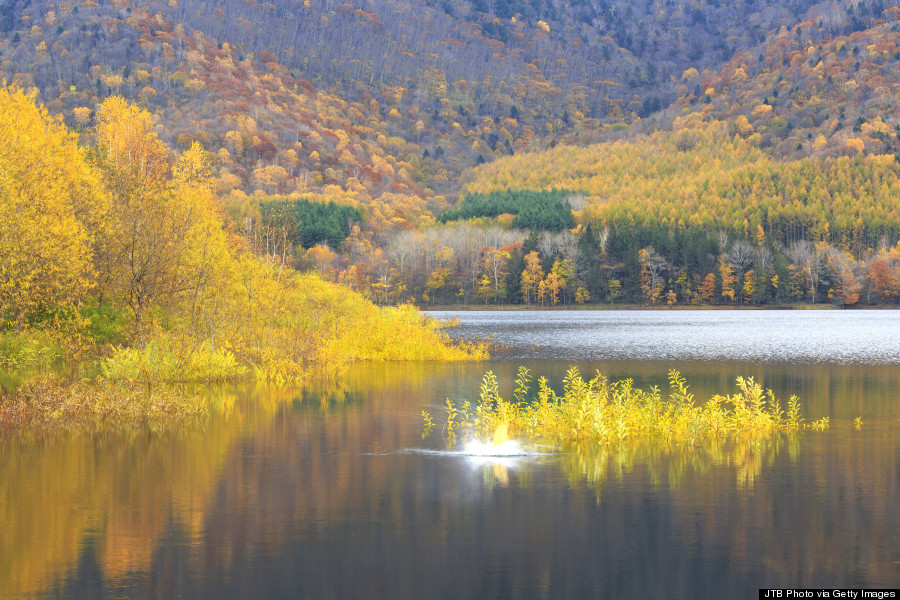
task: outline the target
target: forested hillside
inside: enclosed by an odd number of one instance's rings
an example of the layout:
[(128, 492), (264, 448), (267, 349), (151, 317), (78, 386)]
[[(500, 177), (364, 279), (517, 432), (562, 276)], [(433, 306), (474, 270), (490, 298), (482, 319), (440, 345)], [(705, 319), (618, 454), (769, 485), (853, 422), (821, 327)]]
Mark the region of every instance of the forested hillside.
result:
[(562, 135), (603, 135), (601, 125), (629, 123), (667, 105), (677, 97), (676, 80), (685, 69), (715, 68), (736, 51), (762, 41), (767, 32), (816, 11), (814, 2), (777, 3), (760, 1), (731, 7), (708, 4), (629, 2), (494, 2), (476, 1), (362, 2), (357, 5), (326, 1), (291, 3), (225, 2), (214, 9), (193, 0), (156, 5), (137, 1), (55, 3), (6, 0), (0, 6), (2, 69), (7, 80), (38, 88), (51, 113), (63, 114), (71, 125), (87, 125), (93, 107), (107, 95), (119, 94), (141, 103), (159, 116), (164, 139), (186, 147), (193, 139), (221, 155), (220, 188), (271, 193), (313, 192), (373, 206), (387, 220), (398, 217), (412, 222), (438, 205), (416, 201), (455, 188), (458, 172), (472, 164), (546, 143)]
[[(891, 250), (900, 234), (895, 154), (900, 116), (895, 104), (900, 66), (900, 8), (882, 2), (744, 1), (739, 3), (518, 0), (227, 2), (211, 7), (196, 0), (44, 2), (5, 0), (0, 5), (0, 72), (14, 85), (30, 91), (79, 135), (84, 147), (96, 145), (99, 108), (108, 97), (123, 96), (153, 115), (157, 135), (173, 149), (201, 149), (210, 165), (207, 179), (232, 227), (263, 252), (302, 269), (313, 269), (382, 303), (535, 302), (547, 304), (599, 301), (727, 303), (830, 299), (844, 304), (895, 299)], [(796, 244), (812, 245), (819, 265), (850, 265), (800, 277), (802, 261), (789, 253)], [(728, 259), (736, 243), (770, 251), (760, 264)], [(887, 274), (877, 283), (868, 275), (871, 264), (883, 259)], [(853, 273), (860, 289), (847, 283), (845, 273)]]
[(551, 150), (502, 159), (479, 168), (463, 191), (484, 193), (513, 188), (539, 190), (556, 186), (580, 192), (584, 197), (575, 218), (584, 226), (602, 227), (612, 223), (661, 226), (671, 229), (697, 228), (712, 233), (720, 230), (732, 237), (747, 237), (761, 226), (769, 237), (785, 245), (801, 239), (814, 240), (827, 239), (841, 242), (847, 249), (859, 252), (877, 244), (882, 237), (896, 241), (900, 235), (900, 168), (892, 155), (882, 156), (775, 160), (751, 142), (731, 133), (730, 125), (720, 122), (704, 123), (693, 118), (677, 119), (674, 132), (662, 132), (626, 141), (583, 147), (561, 146)]
[[(681, 111), (701, 114), (707, 119), (728, 120), (737, 134), (751, 140), (768, 153), (780, 157), (898, 153), (897, 127), (900, 122), (900, 106), (896, 101), (900, 81), (900, 7), (861, 4), (833, 9), (825, 16), (805, 20), (790, 28), (784, 27), (769, 37), (765, 44), (739, 53), (716, 71), (686, 70), (679, 89), (682, 96), (675, 106)], [(874, 18), (875, 25), (859, 29), (860, 23)]]
[[(419, 294), (425, 302), (506, 302), (549, 305), (603, 301), (624, 301), (651, 304), (758, 304), (788, 302), (897, 303), (900, 288), (900, 214), (900, 166), (892, 155), (777, 160), (731, 131), (729, 124), (689, 118), (675, 120), (676, 131), (586, 147), (560, 146), (551, 150), (505, 158), (477, 168), (463, 189), (467, 194), (459, 209), (446, 214), (471, 216), (470, 223), (427, 235), (409, 233), (396, 237), (389, 249), (385, 270), (394, 275), (396, 293)], [(550, 219), (527, 230), (505, 229), (506, 236), (487, 232), (514, 224), (503, 216), (501, 198), (520, 198), (524, 207), (533, 196), (547, 195), (546, 205), (561, 192), (548, 191), (556, 186), (573, 191), (563, 192), (576, 227), (555, 233)]]

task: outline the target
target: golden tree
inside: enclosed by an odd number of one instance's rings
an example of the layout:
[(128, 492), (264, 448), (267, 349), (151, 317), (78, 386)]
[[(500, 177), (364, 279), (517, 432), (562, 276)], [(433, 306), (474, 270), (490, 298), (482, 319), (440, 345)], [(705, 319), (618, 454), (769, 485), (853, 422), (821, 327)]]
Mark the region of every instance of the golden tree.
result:
[(540, 283), (543, 281), (544, 275), (539, 256), (537, 251), (533, 251), (524, 256), (525, 266), (521, 276), (521, 291), (526, 303), (530, 305), (532, 297), (536, 296), (539, 290)]
[(147, 310), (157, 305), (172, 311), (177, 303), (191, 298), (191, 322), (195, 325), (202, 296), (207, 296), (215, 263), (228, 254), (211, 187), (208, 161), (201, 147), (196, 143), (173, 165), (169, 151), (157, 137), (152, 117), (145, 111), (115, 97), (106, 100), (98, 110), (95, 137), (97, 157), (113, 199), (113, 206), (109, 237), (101, 258), (101, 278), (102, 290), (125, 303), (132, 311), (137, 331), (142, 331)]
[(93, 259), (97, 228), (101, 225), (107, 206), (107, 199), (96, 173), (91, 168), (75, 139), (60, 122), (48, 116), (44, 108), (35, 104), (34, 96), (13, 88), (0, 88), (0, 231), (0, 321), (17, 323), (38, 311), (81, 300), (91, 287), (93, 278)]

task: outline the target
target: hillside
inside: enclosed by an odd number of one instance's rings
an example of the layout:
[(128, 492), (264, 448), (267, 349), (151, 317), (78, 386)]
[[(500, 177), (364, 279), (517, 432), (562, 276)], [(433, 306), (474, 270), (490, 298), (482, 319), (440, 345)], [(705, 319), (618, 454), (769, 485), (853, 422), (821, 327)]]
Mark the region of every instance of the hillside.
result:
[(894, 6), (880, 11), (875, 25), (856, 30), (845, 22), (859, 22), (859, 13), (867, 17), (871, 9), (862, 4), (832, 16), (845, 25), (839, 30), (854, 29), (851, 33), (834, 33), (825, 19), (809, 19), (789, 28), (783, 28), (758, 47), (739, 53), (717, 71), (685, 72), (680, 89), (681, 97), (674, 106), (683, 114), (693, 112), (702, 114), (706, 119), (731, 121), (735, 133), (753, 140), (770, 154), (779, 157), (897, 153), (897, 129), (900, 124), (900, 105), (895, 101), (900, 84), (900, 7)]
[[(831, 301), (841, 305), (898, 301), (900, 288), (900, 228), (900, 165), (892, 155), (820, 157), (787, 160), (774, 158), (751, 141), (732, 134), (729, 123), (676, 118), (674, 130), (585, 147), (559, 145), (554, 149), (502, 158), (468, 173), (459, 208), (442, 214), (441, 220), (466, 218), (470, 220), (423, 234), (407, 233), (392, 241), (383, 271), (395, 294), (412, 294), (426, 302), (489, 302), (552, 305), (614, 300), (652, 304), (762, 304), (789, 301)], [(567, 199), (575, 227), (560, 231), (548, 213), (528, 231), (512, 229), (516, 205), (528, 208), (536, 197), (544, 208), (561, 198)]]
[(396, 217), (415, 223), (438, 205), (400, 206), (456, 189), (456, 177), (462, 169), (494, 157), (545, 144), (562, 135), (603, 135), (600, 125), (633, 122), (677, 98), (677, 78), (686, 68), (717, 68), (721, 61), (761, 40), (767, 32), (817, 10), (813, 2), (782, 3), (759, 1), (732, 7), (707, 4), (629, 2), (407, 1), (342, 4), (335, 2), (226, 2), (213, 11), (194, 0), (170, 1), (165, 6), (125, 0), (55, 4), (6, 0), (0, 6), (0, 67), (7, 80), (38, 88), (50, 111), (64, 115), (71, 126), (88, 124), (93, 108), (107, 95), (120, 94), (157, 113), (166, 141), (184, 146), (195, 140), (222, 156), (221, 188), (272, 193), (317, 193), (366, 204), (387, 192), (400, 194), (375, 205), (387, 222)]
[(599, 229), (611, 223), (700, 229), (710, 234), (721, 231), (748, 239), (760, 225), (769, 237), (785, 245), (800, 239), (841, 241), (847, 248), (862, 251), (877, 244), (882, 236), (896, 241), (900, 235), (900, 167), (893, 156), (822, 158), (779, 160), (769, 156), (752, 142), (730, 134), (731, 126), (721, 122), (704, 123), (696, 119), (677, 119), (674, 132), (661, 132), (620, 142), (583, 147), (562, 146), (546, 151), (505, 158), (477, 168), (462, 191), (469, 193), (486, 193), (513, 188), (539, 190), (555, 187), (581, 192), (576, 221)]
[[(795, 243), (826, 244), (861, 262), (857, 274), (900, 237), (895, 163), (882, 155), (895, 153), (900, 116), (893, 100), (900, 74), (900, 10), (877, 1), (832, 3), (751, 1), (733, 4), (534, 0), (415, 0), (379, 2), (226, 2), (213, 9), (194, 0), (51, 3), (5, 0), (0, 5), (0, 72), (9, 81), (38, 97), (91, 147), (98, 106), (110, 95), (128, 98), (153, 114), (161, 140), (182, 151), (197, 143), (214, 162), (209, 180), (235, 231), (304, 270), (313, 268), (382, 302), (532, 301), (540, 295), (521, 279), (533, 251), (543, 271), (573, 282), (573, 268), (581, 285), (560, 290), (560, 301), (646, 297), (639, 285), (640, 251), (663, 252), (671, 278), (709, 275), (735, 242), (766, 241), (778, 258)], [(676, 297), (679, 302), (697, 299), (698, 281)], [(778, 287), (771, 287), (758, 301), (778, 301)], [(498, 263), (511, 260), (503, 286)], [(798, 286), (816, 298), (817, 283)], [(607, 246), (622, 243), (616, 259)]]

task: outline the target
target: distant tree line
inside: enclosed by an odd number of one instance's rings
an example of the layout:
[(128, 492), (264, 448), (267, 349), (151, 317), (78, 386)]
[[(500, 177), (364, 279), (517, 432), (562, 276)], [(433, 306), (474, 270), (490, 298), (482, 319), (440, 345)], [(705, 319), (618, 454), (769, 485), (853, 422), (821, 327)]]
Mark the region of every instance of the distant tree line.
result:
[(469, 304), (517, 304), (551, 306), (592, 303), (618, 303), (652, 305), (761, 305), (803, 303), (830, 303), (840, 306), (896, 304), (900, 301), (900, 246), (887, 238), (859, 255), (849, 251), (844, 243), (827, 240), (796, 240), (786, 245), (766, 235), (762, 228), (732, 236), (724, 232), (708, 232), (697, 227), (673, 228), (658, 224), (618, 221), (596, 229), (588, 225), (558, 232), (481, 227), (468, 223), (454, 223), (420, 232), (411, 230), (393, 238), (385, 254), (375, 258), (365, 271), (378, 278), (370, 293), (376, 301), (390, 304), (412, 299), (424, 305)]

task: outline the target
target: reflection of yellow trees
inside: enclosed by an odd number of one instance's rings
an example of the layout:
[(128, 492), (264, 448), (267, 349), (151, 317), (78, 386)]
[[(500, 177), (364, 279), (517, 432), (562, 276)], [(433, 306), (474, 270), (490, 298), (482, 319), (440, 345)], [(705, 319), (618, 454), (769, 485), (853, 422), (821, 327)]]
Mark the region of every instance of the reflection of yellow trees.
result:
[[(206, 531), (209, 508), (224, 468), (237, 469), (248, 493), (237, 502), (265, 502), (255, 496), (258, 463), (245, 471), (234, 462), (234, 450), (239, 440), (259, 437), (267, 443), (285, 444), (288, 439), (311, 436), (303, 445), (320, 462), (309, 463), (307, 452), (289, 459), (299, 471), (300, 463), (325, 465), (323, 470), (304, 474), (302, 495), (311, 494), (319, 500), (322, 511), (330, 501), (341, 507), (340, 497), (351, 487), (359, 472), (338, 473), (338, 464), (327, 466), (320, 441), (342, 437), (346, 431), (360, 455), (372, 440), (371, 425), (390, 413), (398, 396), (410, 402), (421, 397), (423, 387), (433, 380), (435, 366), (359, 365), (352, 378), (337, 378), (310, 383), (302, 387), (263, 384), (246, 387), (223, 386), (202, 389), (213, 410), (204, 425), (149, 433), (145, 430), (92, 436), (62, 432), (37, 436), (24, 432), (0, 440), (0, 580), (4, 594), (30, 596), (47, 589), (67, 575), (76, 564), (86, 544), (96, 544), (99, 563), (106, 580), (148, 571), (158, 540), (174, 526), (193, 540)], [(308, 428), (291, 421), (281, 433), (269, 428), (278, 415), (297, 402), (325, 416), (325, 426)], [(375, 446), (395, 448), (403, 446), (397, 422)], [(284, 533), (281, 521), (259, 523), (271, 537), (273, 549)], [(367, 407), (346, 405), (351, 396), (368, 394)], [(447, 376), (452, 379), (462, 366), (447, 366)], [(336, 475), (336, 483), (324, 484), (318, 480)], [(232, 559), (216, 552), (217, 557), (227, 562)]]
[(132, 435), (108, 435), (101, 438), (65, 434), (39, 443), (4, 441), (0, 449), (0, 525), (0, 589), (12, 595), (30, 596), (49, 587), (75, 565), (84, 545), (93, 536), (105, 577), (115, 578), (148, 568), (156, 542), (174, 520), (192, 536), (201, 533), (205, 514), (226, 453), (236, 432), (223, 427), (210, 428), (205, 431), (187, 431), (158, 438), (144, 433)]
[[(140, 429), (127, 433), (104, 433), (92, 436), (69, 433), (35, 436), (25, 433), (0, 440), (0, 565), (0, 590), (13, 595), (29, 596), (46, 589), (74, 568), (86, 544), (96, 544), (99, 563), (105, 578), (113, 580), (150, 569), (152, 555), (159, 539), (175, 526), (192, 540), (204, 533), (209, 507), (229, 454), (242, 436), (250, 436), (303, 393), (296, 388), (264, 386), (248, 389), (221, 387), (204, 390), (213, 409), (206, 425), (163, 430), (156, 434)], [(346, 385), (336, 381), (322, 385), (321, 392), (336, 400), (347, 394)]]
[(726, 440), (707, 440), (696, 444), (667, 443), (656, 440), (629, 440), (614, 445), (580, 442), (564, 446), (563, 465), (571, 483), (576, 486), (585, 481), (600, 494), (603, 484), (609, 479), (620, 480), (627, 474), (639, 469), (645, 470), (649, 479), (658, 485), (665, 483), (672, 488), (678, 488), (690, 473), (708, 473), (714, 466), (726, 466), (734, 471), (738, 488), (751, 489), (764, 466), (768, 466), (786, 448), (793, 459), (800, 448), (797, 433), (772, 433), (764, 436), (742, 436)]

